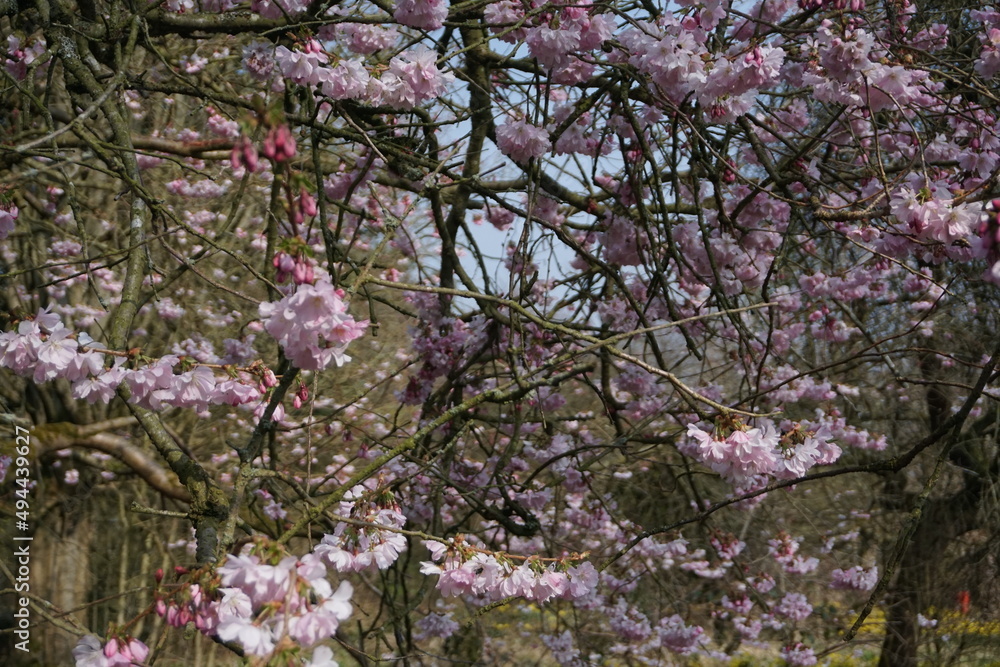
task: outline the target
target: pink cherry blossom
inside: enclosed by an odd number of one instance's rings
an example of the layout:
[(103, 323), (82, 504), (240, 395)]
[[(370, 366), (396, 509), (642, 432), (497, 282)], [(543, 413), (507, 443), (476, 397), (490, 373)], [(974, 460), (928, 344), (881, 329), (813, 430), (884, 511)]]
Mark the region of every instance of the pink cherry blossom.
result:
[(505, 124), (496, 128), (497, 144), (501, 151), (519, 163), (526, 163), (532, 158), (540, 158), (549, 152), (552, 146), (548, 134), (544, 128), (538, 127), (523, 120), (510, 120)]
[(277, 302), (262, 303), (259, 310), (266, 329), (282, 346), (287, 356), (300, 368), (307, 370), (316, 370), (324, 368), (334, 361), (339, 366), (351, 359), (344, 352), (348, 343), (362, 335), (367, 325), (367, 321), (358, 322), (346, 313), (346, 305), (331, 284), (323, 279), (314, 285), (300, 284), (294, 293)]
[(836, 569), (831, 573), (832, 582), (831, 587), (837, 589), (842, 589), (864, 591), (870, 591), (874, 588), (878, 581), (879, 576), (877, 567), (865, 568), (859, 566), (855, 566), (846, 570)]
[(7, 238), (14, 229), (16, 221), (18, 217), (19, 211), (16, 205), (10, 204), (0, 205), (0, 240)]
[(435, 30), (440, 29), (448, 15), (448, 3), (444, 0), (401, 0), (395, 6), (393, 17), (401, 24), (426, 30)]

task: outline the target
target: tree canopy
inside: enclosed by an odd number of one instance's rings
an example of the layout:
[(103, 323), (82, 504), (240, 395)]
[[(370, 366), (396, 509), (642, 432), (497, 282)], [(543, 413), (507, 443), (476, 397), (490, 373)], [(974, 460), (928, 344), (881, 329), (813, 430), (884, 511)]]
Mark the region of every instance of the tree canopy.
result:
[[(898, 666), (987, 655), (994, 649), (998, 453), (1000, 228), (999, 9), (989, 5), (882, 0), (639, 1), (415, 0), (161, 0), (0, 0), (4, 66), (0, 86), (0, 354), (5, 423), (13, 431), (0, 448), (5, 540), (30, 514), (33, 551), (31, 650), (53, 665), (237, 664), (269, 665), (472, 664), (606, 665), (867, 663)], [(17, 607), (16, 567), (5, 566), (11, 609)]]

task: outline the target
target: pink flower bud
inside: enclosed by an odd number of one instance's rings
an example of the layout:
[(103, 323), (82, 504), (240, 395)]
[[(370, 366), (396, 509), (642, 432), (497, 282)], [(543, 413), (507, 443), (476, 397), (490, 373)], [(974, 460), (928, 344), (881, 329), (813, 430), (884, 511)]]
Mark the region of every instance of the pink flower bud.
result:
[(309, 266), (302, 262), (298, 262), (294, 267), (292, 274), (294, 280), (296, 284), (303, 284), (306, 282), (305, 277), (305, 269)]
[(269, 135), (273, 142), (276, 154), (276, 159), (280, 161), (285, 153), (285, 148), (289, 132), (286, 126), (282, 125), (270, 131)]
[(275, 160), (277, 156), (277, 150), (272, 132), (263, 140), (261, 151), (263, 155), (269, 159)]
[(144, 663), (149, 654), (150, 650), (144, 643), (137, 639), (133, 638), (129, 642), (128, 646), (131, 653), (133, 662)]
[(103, 653), (106, 658), (112, 658), (118, 654), (118, 643), (117, 639), (113, 638), (107, 642), (103, 648)]
[(230, 155), (230, 161), (232, 169), (236, 170), (243, 166), (242, 153), (243, 155), (242, 149), (238, 143), (233, 146)]
[(249, 172), (254, 173), (258, 170), (259, 160), (256, 148), (251, 143), (248, 139), (244, 140), (242, 154), (243, 162)]
[(302, 210), (305, 215), (311, 217), (316, 215), (318, 211), (315, 198), (303, 187), (300, 191), (300, 205)]
[(274, 142), (276, 152), (275, 159), (279, 162), (293, 158), (296, 154), (296, 142), (287, 125), (282, 125), (274, 131), (275, 135)]

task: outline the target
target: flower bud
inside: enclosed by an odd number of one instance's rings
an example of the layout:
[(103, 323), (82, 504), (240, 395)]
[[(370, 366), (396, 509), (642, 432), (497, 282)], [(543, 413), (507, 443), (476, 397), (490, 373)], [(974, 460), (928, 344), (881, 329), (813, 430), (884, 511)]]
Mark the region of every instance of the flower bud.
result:
[(303, 213), (307, 216), (311, 217), (317, 215), (318, 210), (315, 198), (303, 187), (300, 191), (300, 205)]
[(296, 156), (296, 142), (287, 125), (282, 125), (277, 130), (277, 135), (275, 141), (275, 146), (281, 150), (286, 159), (290, 159)]
[(232, 148), (230, 154), (230, 163), (233, 170), (239, 169), (243, 164), (242, 156), (243, 154), (239, 144), (237, 142)]
[(263, 142), (261, 151), (263, 155), (269, 159), (274, 160), (277, 158), (277, 150), (273, 136), (270, 132)]
[(255, 148), (248, 139), (244, 141), (242, 157), (243, 162), (250, 173), (254, 173), (258, 170), (259, 160), (256, 148)]
[(132, 658), (133, 662), (144, 663), (149, 654), (150, 650), (144, 643), (137, 639), (133, 638), (129, 641), (128, 645)]

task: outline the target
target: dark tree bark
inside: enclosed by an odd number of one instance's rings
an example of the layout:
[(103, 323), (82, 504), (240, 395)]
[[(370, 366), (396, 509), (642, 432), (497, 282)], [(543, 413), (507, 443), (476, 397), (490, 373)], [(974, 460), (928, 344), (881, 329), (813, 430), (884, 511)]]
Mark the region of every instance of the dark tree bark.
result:
[[(942, 557), (950, 544), (962, 534), (976, 527), (979, 505), (988, 482), (989, 471), (976, 472), (974, 461), (964, 443), (952, 448), (948, 460), (963, 471), (961, 490), (944, 497), (931, 497), (925, 503), (909, 545), (903, 555), (886, 595), (886, 633), (882, 645), (879, 667), (918, 667), (919, 632), (917, 615), (929, 605), (937, 587), (949, 580), (941, 575), (948, 564)], [(951, 414), (951, 400), (941, 385), (928, 385), (926, 400), (930, 429), (937, 430)], [(901, 472), (887, 486), (887, 492), (883, 497), (883, 506), (899, 508), (901, 499), (907, 506), (913, 503), (900, 493), (905, 482)], [(940, 378), (941, 369), (936, 358), (927, 355), (920, 360), (921, 372), (926, 379)], [(978, 427), (969, 430), (975, 435)]]

